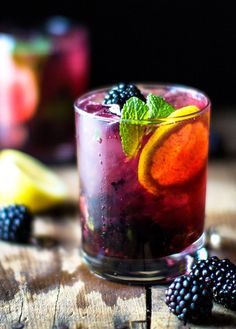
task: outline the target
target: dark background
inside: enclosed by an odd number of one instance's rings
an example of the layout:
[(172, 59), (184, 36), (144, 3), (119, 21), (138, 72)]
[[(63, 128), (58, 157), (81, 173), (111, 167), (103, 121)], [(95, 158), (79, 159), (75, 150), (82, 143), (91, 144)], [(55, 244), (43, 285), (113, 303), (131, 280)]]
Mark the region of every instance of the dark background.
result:
[(0, 14), (0, 22), (12, 23), (24, 27), (30, 27), (36, 25), (42, 20), (51, 15), (64, 15), (86, 25), (90, 32), (91, 52), (91, 71), (90, 88), (120, 81), (147, 81), (174, 82), (190, 85), (203, 90), (210, 96), (216, 108), (223, 106), (230, 106), (236, 103), (235, 83), (236, 73), (236, 17), (232, 2), (226, 1), (203, 2), (195, 1), (168, 1), (134, 0), (118, 1), (108, 0), (92, 1), (78, 0), (73, 2), (69, 1), (59, 2), (33, 2), (29, 4), (20, 2), (5, 2)]

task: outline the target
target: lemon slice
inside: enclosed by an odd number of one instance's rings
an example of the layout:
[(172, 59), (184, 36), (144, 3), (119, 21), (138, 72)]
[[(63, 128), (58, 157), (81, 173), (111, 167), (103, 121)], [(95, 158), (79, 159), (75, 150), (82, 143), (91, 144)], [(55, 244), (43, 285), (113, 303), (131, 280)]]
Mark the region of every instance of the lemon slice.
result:
[(67, 188), (63, 182), (55, 174), (39, 161), (24, 153), (11, 149), (7, 149), (0, 151), (0, 204), (5, 205), (11, 203), (20, 203), (26, 205), (34, 212), (45, 210), (53, 206), (66, 200), (68, 196)]
[[(195, 106), (188, 106), (177, 110), (169, 115), (167, 119), (167, 123), (157, 128), (144, 147), (141, 153), (138, 166), (138, 178), (141, 185), (151, 193), (157, 195), (159, 194), (161, 188), (165, 188), (186, 183), (197, 174), (206, 162), (208, 151), (208, 128), (201, 120), (187, 121), (182, 125), (182, 117), (186, 116), (191, 119), (200, 110)], [(178, 129), (175, 128), (179, 125)]]

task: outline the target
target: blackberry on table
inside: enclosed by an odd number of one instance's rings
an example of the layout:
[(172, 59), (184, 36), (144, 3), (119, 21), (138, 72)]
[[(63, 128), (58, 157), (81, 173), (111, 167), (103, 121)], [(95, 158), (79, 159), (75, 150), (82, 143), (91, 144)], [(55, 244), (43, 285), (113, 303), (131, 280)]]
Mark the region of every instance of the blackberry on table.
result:
[(165, 292), (165, 301), (171, 312), (173, 313), (181, 320), (186, 324), (188, 322), (194, 322), (205, 318), (211, 314), (212, 309), (213, 305), (212, 300), (212, 292), (209, 286), (203, 281), (191, 276), (183, 275), (184, 276), (177, 277), (174, 281)]
[(214, 282), (214, 286), (215, 285), (219, 283), (223, 284), (228, 282), (231, 285), (236, 283), (236, 266), (228, 259), (222, 259), (218, 261), (215, 267), (215, 273), (213, 277)]
[(143, 96), (141, 92), (135, 85), (130, 83), (126, 84), (125, 83), (121, 83), (117, 85), (116, 85), (110, 90), (109, 90), (104, 99), (104, 104), (110, 105), (114, 104), (118, 104), (122, 108), (126, 101), (130, 98), (134, 96), (144, 101), (145, 101), (145, 97)]
[(195, 276), (200, 280), (204, 281), (205, 282), (209, 285), (211, 286), (213, 284), (216, 268), (217, 265), (219, 261), (219, 258), (215, 256), (204, 260), (200, 260), (195, 264), (194, 265), (191, 272), (190, 273), (191, 276)]
[(32, 220), (32, 215), (30, 211), (26, 206), (14, 204), (0, 208), (0, 239), (6, 241), (12, 242), (25, 243), (29, 241), (30, 236), (31, 232)]
[(214, 301), (223, 305), (227, 308), (236, 310), (236, 267), (230, 260), (226, 259), (220, 259), (216, 257), (211, 257), (210, 259), (198, 261), (193, 267), (190, 275), (196, 277), (200, 280), (204, 281), (211, 287), (213, 294)]
[(231, 262), (227, 259), (221, 259), (217, 264), (215, 273), (213, 279), (213, 284), (212, 288), (214, 300), (227, 308), (231, 309), (236, 310), (236, 266)]
[(223, 282), (219, 282), (214, 286), (212, 290), (213, 292), (214, 301), (220, 304), (229, 309), (236, 310), (236, 286), (235, 284), (231, 284), (230, 279)]

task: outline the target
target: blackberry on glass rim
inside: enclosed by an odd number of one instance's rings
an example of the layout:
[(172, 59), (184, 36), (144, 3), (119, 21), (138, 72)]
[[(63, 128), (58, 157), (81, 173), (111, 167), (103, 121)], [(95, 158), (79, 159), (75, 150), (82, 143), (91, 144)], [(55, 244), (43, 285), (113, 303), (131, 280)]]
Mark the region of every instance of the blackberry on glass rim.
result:
[(118, 104), (122, 108), (125, 103), (128, 99), (132, 97), (136, 97), (144, 101), (145, 101), (145, 98), (140, 91), (134, 84), (130, 83), (126, 84), (124, 83), (120, 83), (109, 90), (104, 98), (104, 104), (110, 105), (114, 104)]

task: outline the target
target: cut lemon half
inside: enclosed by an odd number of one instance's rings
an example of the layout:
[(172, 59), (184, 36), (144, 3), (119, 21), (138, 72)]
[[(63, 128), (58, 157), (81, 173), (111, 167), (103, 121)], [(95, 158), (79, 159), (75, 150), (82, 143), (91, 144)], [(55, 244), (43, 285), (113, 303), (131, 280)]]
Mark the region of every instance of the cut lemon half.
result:
[(53, 206), (66, 200), (68, 196), (67, 188), (64, 183), (60, 178), (44, 165), (40, 162), (32, 157), (22, 152), (10, 149), (7, 149), (0, 151), (0, 204), (4, 205), (12, 203), (18, 203), (26, 205), (34, 212), (45, 210)]
[(168, 116), (167, 123), (157, 128), (144, 147), (141, 153), (138, 166), (138, 178), (141, 185), (151, 193), (156, 195), (159, 194), (161, 188), (164, 188), (183, 184), (195, 176), (203, 166), (206, 161), (208, 154), (208, 128), (200, 120), (192, 121), (187, 121), (180, 124), (184, 115), (190, 119), (195, 116), (199, 109), (195, 106), (187, 106), (175, 111)]

